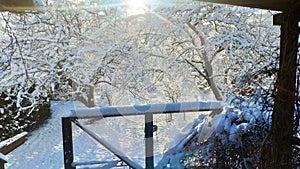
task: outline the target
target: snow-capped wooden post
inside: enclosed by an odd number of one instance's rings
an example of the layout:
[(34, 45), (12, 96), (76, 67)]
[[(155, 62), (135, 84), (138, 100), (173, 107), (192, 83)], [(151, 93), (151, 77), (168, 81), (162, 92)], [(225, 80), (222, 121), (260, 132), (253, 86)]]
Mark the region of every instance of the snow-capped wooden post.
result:
[(1, 153), (0, 154), (0, 169), (4, 169), (5, 168), (5, 164), (7, 161), (5, 156)]

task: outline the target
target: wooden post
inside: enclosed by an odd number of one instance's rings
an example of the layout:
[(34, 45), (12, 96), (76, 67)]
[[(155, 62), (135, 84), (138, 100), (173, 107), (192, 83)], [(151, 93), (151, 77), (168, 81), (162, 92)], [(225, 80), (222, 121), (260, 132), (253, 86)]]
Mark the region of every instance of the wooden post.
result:
[(145, 141), (145, 157), (146, 169), (154, 169), (154, 158), (153, 141), (153, 114), (151, 113), (146, 113), (145, 116)]
[(295, 168), (292, 165), (292, 152), (293, 148), (292, 145), (293, 131), (294, 119), (295, 93), (296, 75), (297, 63), (298, 41), (298, 19), (297, 15), (295, 11), (291, 11), (280, 14), (274, 16), (274, 25), (281, 25), (281, 32), (280, 65), (278, 75), (278, 80), (276, 86), (277, 93), (275, 97), (274, 104), (274, 108), (272, 116), (272, 124), (270, 134), (270, 145), (269, 152), (271, 156), (269, 166), (265, 165), (265, 167), (270, 168), (278, 169), (289, 168)]
[(65, 169), (74, 169), (77, 167), (73, 167), (72, 164), (74, 159), (73, 154), (73, 148), (72, 131), (72, 123), (71, 118), (63, 117), (62, 120), (62, 128), (63, 142), (64, 160)]

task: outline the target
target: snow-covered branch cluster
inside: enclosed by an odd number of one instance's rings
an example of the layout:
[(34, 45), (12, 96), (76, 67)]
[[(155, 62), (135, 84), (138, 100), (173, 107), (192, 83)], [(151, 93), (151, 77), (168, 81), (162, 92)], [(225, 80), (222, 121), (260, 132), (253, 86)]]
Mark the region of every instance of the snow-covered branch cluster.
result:
[[(4, 21), (1, 25), (1, 30), (3, 34), (1, 37), (2, 48), (1, 59), (1, 87), (0, 91), (9, 94), (9, 91), (15, 91), (14, 95), (18, 96), (16, 102), (21, 110), (26, 108), (19, 104), (23, 97), (27, 97), (29, 87), (32, 90), (30, 98), (32, 108), (37, 103), (41, 103), (41, 97), (56, 99), (61, 99), (66, 98), (71, 99), (75, 99), (79, 96), (87, 100), (87, 92), (94, 83), (93, 76), (95, 76), (97, 67), (95, 67), (96, 58), (89, 58), (88, 53), (91, 51), (84, 51), (86, 48), (79, 46), (88, 38), (88, 34), (94, 26), (98, 26), (99, 23), (92, 22), (93, 15), (74, 10), (58, 11), (52, 11), (52, 7), (49, 11), (43, 11), (43, 13), (32, 13), (20, 14), (2, 13), (0, 18)], [(16, 88), (16, 90), (11, 90), (11, 88)], [(85, 27), (89, 24), (89, 28)]]
[[(194, 143), (190, 144), (190, 151), (183, 162), (186, 166), (203, 167), (209, 166), (215, 168), (248, 168), (250, 167), (255, 168), (260, 167), (261, 161), (261, 156), (262, 151), (260, 146), (264, 144), (264, 140), (267, 135), (271, 125), (271, 109), (263, 109), (267, 101), (271, 107), (272, 103), (271, 100), (268, 101), (261, 98), (259, 99), (233, 96), (227, 101), (229, 106), (224, 108), (222, 113), (213, 117), (208, 123), (200, 123), (196, 129), (198, 130), (198, 139)], [(261, 92), (256, 94), (261, 95)], [(204, 133), (206, 133), (211, 133), (208, 135)]]
[[(241, 95), (252, 95), (258, 87), (270, 88), (274, 81), (274, 77), (277, 67), (277, 61), (279, 41), (279, 31), (271, 25), (272, 13), (268, 11), (260, 11), (251, 9), (203, 3), (196, 5), (194, 3), (188, 3), (169, 15), (171, 21), (178, 26), (176, 35), (172, 42), (173, 52), (177, 51), (190, 67), (196, 83), (201, 90), (210, 89), (214, 94), (216, 99), (223, 99), (228, 93), (235, 92), (240, 92)], [(241, 79), (246, 76), (251, 77), (246, 80)]]

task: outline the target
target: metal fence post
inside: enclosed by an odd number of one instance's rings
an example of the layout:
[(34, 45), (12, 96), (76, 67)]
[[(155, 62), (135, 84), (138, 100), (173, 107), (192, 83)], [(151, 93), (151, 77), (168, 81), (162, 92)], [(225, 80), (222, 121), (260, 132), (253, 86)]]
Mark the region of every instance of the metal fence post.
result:
[(5, 169), (5, 161), (4, 161), (0, 159), (0, 169)]
[(5, 169), (5, 164), (7, 161), (6, 162), (6, 158), (0, 151), (0, 169)]
[(72, 123), (71, 118), (63, 117), (62, 120), (62, 127), (63, 143), (64, 159), (64, 163), (65, 169), (74, 169), (77, 168), (72, 166), (73, 160), (73, 148), (72, 131)]
[(154, 169), (154, 160), (153, 139), (153, 114), (151, 113), (146, 113), (145, 116), (145, 149), (145, 155), (146, 169)]

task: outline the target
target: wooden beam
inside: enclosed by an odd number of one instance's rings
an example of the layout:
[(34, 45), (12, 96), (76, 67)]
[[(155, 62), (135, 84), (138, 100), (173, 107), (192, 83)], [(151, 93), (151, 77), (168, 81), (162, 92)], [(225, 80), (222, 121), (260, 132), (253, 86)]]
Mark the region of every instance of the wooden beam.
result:
[(278, 13), (280, 14), (275, 14), (273, 17), (273, 25), (277, 25), (280, 26), (284, 24), (284, 20), (286, 19), (286, 14), (284, 13)]
[(24, 133), (21, 133), (13, 137), (8, 139), (1, 142), (0, 143), (0, 153), (4, 154), (5, 155), (9, 153), (24, 143), (27, 139), (27, 132), (22, 132)]
[(295, 6), (294, 4), (297, 3), (297, 0), (199, 0), (202, 1), (211, 2), (216, 3), (234, 5), (247, 7), (264, 9), (280, 11), (285, 11), (289, 10)]
[(26, 11), (35, 9), (35, 5), (33, 0), (1, 0), (0, 3), (0, 11), (4, 11), (17, 12), (24, 12)]

